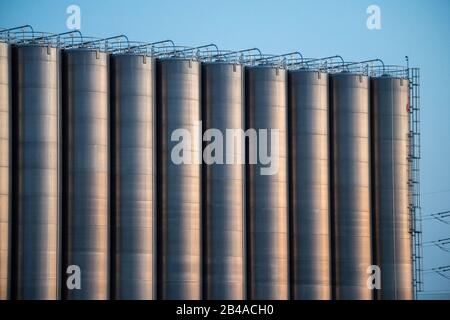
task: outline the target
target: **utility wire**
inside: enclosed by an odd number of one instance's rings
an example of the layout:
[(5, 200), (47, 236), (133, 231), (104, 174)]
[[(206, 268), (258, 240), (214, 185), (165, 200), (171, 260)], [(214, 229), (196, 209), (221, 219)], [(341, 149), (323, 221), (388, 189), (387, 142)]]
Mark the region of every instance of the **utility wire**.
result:
[(432, 192), (422, 193), (422, 196), (425, 196), (437, 194), (450, 192), (450, 189), (446, 189), (444, 190), (440, 190)]
[(430, 214), (422, 216), (422, 221), (432, 220), (434, 219), (446, 224), (450, 225), (450, 221), (449, 221), (445, 219), (450, 218), (450, 210), (448, 211), (444, 211)]
[(425, 274), (436, 274), (448, 280), (450, 280), (450, 275), (446, 273), (450, 272), (450, 265), (447, 266), (436, 267), (434, 268), (423, 270), (424, 275)]
[(442, 250), (446, 252), (450, 252), (450, 247), (447, 246), (450, 245), (450, 238), (444, 238), (446, 239), (441, 239), (437, 240), (429, 241), (423, 243), (423, 247), (433, 247), (433, 246), (437, 247)]

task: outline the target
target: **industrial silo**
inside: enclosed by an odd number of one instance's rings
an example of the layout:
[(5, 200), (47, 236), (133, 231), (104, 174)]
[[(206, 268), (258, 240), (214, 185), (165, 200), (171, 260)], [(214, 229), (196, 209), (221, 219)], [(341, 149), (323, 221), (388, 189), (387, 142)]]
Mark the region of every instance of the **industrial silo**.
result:
[(64, 259), (63, 273), (71, 265), (79, 266), (81, 273), (81, 289), (74, 288), (70, 289), (63, 282), (64, 294), (65, 299), (91, 299), (96, 300), (109, 298), (109, 111), (109, 54), (93, 49), (79, 48), (65, 50), (63, 67), (64, 123)]
[(158, 297), (164, 299), (184, 299), (193, 300), (202, 298), (201, 262), (201, 126), (199, 122), (201, 118), (201, 69), (200, 62), (188, 58), (161, 58), (157, 63), (157, 156), (158, 242)]
[(11, 137), (10, 133), (11, 107), (11, 77), (10, 46), (6, 43), (0, 41), (0, 300), (5, 300), (9, 298), (10, 260), (11, 254), (10, 249), (11, 241), (10, 243), (11, 232), (10, 199), (11, 195), (10, 188), (11, 155), (10, 153)]
[(128, 299), (147, 300), (155, 298), (154, 291), (154, 286), (156, 282), (154, 278), (154, 223), (156, 219), (155, 182), (154, 122), (155, 102), (154, 88), (155, 84), (155, 60), (151, 57), (131, 53), (127, 54), (116, 54), (111, 56), (111, 113), (112, 179), (111, 183), (112, 195), (112, 249), (113, 294), (115, 299)]
[(372, 299), (372, 292), (368, 286), (368, 276), (367, 270), (372, 264), (371, 241), (370, 150), (369, 80), (367, 76), (346, 72), (342, 72), (330, 75), (330, 85), (331, 137), (330, 141), (331, 147), (332, 210), (333, 238), (333, 252), (334, 294), (336, 299)]
[(14, 202), (13, 206), (14, 218), (14, 246), (15, 255), (13, 263), (14, 280), (13, 291), (16, 299), (57, 299), (59, 295), (58, 281), (59, 267), (59, 257), (60, 191), (59, 180), (60, 168), (59, 153), (61, 140), (59, 127), (60, 121), (60, 50), (51, 46), (30, 44), (13, 46), (13, 135), (14, 163), (13, 182)]
[[(241, 139), (244, 128), (244, 66), (229, 62), (211, 62), (203, 64), (202, 88), (203, 100), (203, 120), (205, 135), (213, 146), (224, 149), (215, 150), (213, 157), (218, 158), (208, 160), (204, 167), (204, 231), (204, 266), (206, 299), (240, 300), (245, 298), (245, 188), (244, 144)], [(215, 133), (223, 135), (223, 139), (217, 138)], [(216, 156), (223, 150), (222, 159)], [(211, 150), (206, 146), (205, 152)], [(218, 131), (205, 131), (210, 129)]]
[(290, 140), (290, 171), (291, 231), (291, 263), (292, 269), (291, 278), (293, 299), (326, 300), (331, 298), (331, 267), (330, 232), (329, 175), (328, 94), (328, 74), (320, 71), (299, 69), (289, 71), (289, 106)]
[[(246, 68), (246, 128), (258, 130), (258, 143), (257, 150), (259, 155), (257, 164), (248, 164), (246, 186), (247, 200), (248, 264), (248, 294), (250, 299), (289, 299), (288, 250), (288, 183), (287, 178), (288, 170), (287, 137), (287, 70), (270, 65), (261, 65)], [(261, 140), (264, 136), (263, 130), (267, 130), (267, 142), (264, 146), (277, 164), (273, 162), (274, 172), (263, 172), (269, 165), (261, 163)], [(271, 141), (270, 137), (274, 132), (278, 132), (278, 141)], [(249, 157), (252, 150), (248, 147)], [(275, 148), (271, 150), (272, 143)]]
[(412, 263), (409, 206), (409, 187), (408, 183), (409, 169), (408, 157), (409, 137), (409, 87), (408, 80), (404, 79), (386, 76), (372, 78), (371, 87), (373, 171), (373, 187), (375, 234), (376, 264), (381, 268), (381, 288), (378, 293), (379, 299), (413, 299), (412, 278)]

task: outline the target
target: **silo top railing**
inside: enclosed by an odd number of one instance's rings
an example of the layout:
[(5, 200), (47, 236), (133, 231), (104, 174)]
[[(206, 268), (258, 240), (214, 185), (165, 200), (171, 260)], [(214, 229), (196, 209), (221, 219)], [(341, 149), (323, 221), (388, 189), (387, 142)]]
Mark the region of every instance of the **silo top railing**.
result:
[(246, 49), (238, 51), (224, 50), (220, 50), (214, 55), (207, 56), (205, 60), (207, 62), (223, 62), (234, 63), (245, 64), (246, 62), (254, 60), (256, 58), (262, 58), (263, 56), (261, 52), (258, 48), (249, 48), (251, 49)]
[(249, 66), (267, 66), (283, 68), (290, 70), (304, 69), (309, 70), (317, 70), (329, 73), (348, 72), (372, 76), (381, 76), (385, 75), (403, 78), (409, 78), (408, 67), (391, 65), (385, 65), (381, 59), (375, 59), (357, 62), (346, 61), (339, 55), (320, 58), (306, 58), (298, 51), (278, 55), (270, 54), (264, 54), (257, 48), (251, 48), (237, 51), (229, 50), (220, 50), (214, 43), (195, 47), (176, 45), (171, 39), (148, 43), (144, 42), (130, 41), (126, 35), (120, 35), (104, 38), (87, 37), (77, 30), (56, 34), (52, 33), (35, 31), (31, 25), (23, 25), (17, 27), (0, 29), (0, 40), (12, 44), (27, 44), (51, 46), (65, 49), (78, 48), (109, 52), (115, 54), (123, 53), (144, 55), (159, 58), (169, 58), (192, 59), (204, 62), (219, 62), (234, 63)]

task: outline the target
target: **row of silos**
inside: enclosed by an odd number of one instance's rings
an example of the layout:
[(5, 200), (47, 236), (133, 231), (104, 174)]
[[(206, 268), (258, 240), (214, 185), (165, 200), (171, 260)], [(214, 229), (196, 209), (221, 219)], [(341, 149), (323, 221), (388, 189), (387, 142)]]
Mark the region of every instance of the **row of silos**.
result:
[[(201, 299), (331, 299), (372, 299), (372, 291), (367, 288), (367, 268), (374, 263), (381, 266), (383, 283), (381, 298), (411, 298), (410, 236), (408, 232), (407, 144), (408, 140), (407, 81), (390, 77), (373, 78), (371, 91), (369, 78), (360, 74), (291, 70), (268, 64), (248, 67), (232, 62), (202, 62), (188, 58), (154, 58), (136, 54), (115, 54), (89, 49), (58, 49), (50, 46), (18, 45), (11, 49), (2, 43), (0, 77), (2, 123), (12, 121), (12, 135), (2, 124), (2, 191), (0, 276), (2, 297), (12, 296), (21, 299)], [(278, 171), (273, 175), (260, 175), (263, 164), (202, 165), (202, 132), (211, 129), (250, 129), (278, 129), (278, 151)], [(81, 290), (67, 290), (65, 269), (70, 265), (78, 265), (82, 272)], [(175, 130), (180, 128), (191, 135), (191, 147), (178, 154), (180, 159), (191, 159), (189, 163), (174, 163), (173, 153), (181, 139)], [(227, 151), (237, 158), (246, 150), (239, 146)], [(14, 151), (9, 155), (8, 138)], [(12, 87), (12, 99), (7, 95)]]

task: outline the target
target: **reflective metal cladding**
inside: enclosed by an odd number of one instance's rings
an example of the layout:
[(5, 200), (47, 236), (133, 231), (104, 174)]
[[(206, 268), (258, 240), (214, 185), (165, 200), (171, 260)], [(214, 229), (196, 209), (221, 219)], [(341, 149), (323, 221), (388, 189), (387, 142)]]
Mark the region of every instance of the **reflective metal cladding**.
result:
[(154, 168), (155, 164), (154, 129), (155, 95), (154, 91), (155, 81), (155, 59), (146, 56), (131, 54), (111, 55), (111, 85), (112, 171), (112, 213), (114, 222), (112, 227), (113, 239), (113, 260), (114, 298), (119, 299), (154, 299), (154, 287), (156, 283), (154, 277), (154, 224), (156, 217), (156, 205), (154, 181), (155, 177)]
[(13, 291), (18, 299), (58, 299), (59, 243), (58, 228), (60, 217), (59, 202), (60, 198), (59, 177), (60, 172), (59, 155), (60, 133), (59, 129), (60, 113), (59, 91), (60, 51), (52, 46), (21, 45), (13, 47), (14, 81), (13, 85), (14, 99), (14, 156), (15, 162), (14, 177), (15, 251), (15, 282)]
[[(243, 150), (236, 144), (233, 150), (225, 149), (224, 158), (226, 157), (225, 153), (236, 157), (233, 164), (206, 164), (205, 169), (204, 200), (205, 204), (204, 221), (205, 234), (204, 243), (205, 251), (203, 255), (205, 260), (204, 267), (206, 295), (206, 299), (245, 299), (245, 250), (244, 246), (245, 234), (244, 230), (245, 224), (245, 165), (237, 160), (243, 156)], [(225, 136), (227, 129), (244, 129), (244, 66), (236, 64), (215, 62), (203, 64), (203, 74), (202, 78), (203, 88), (203, 121), (205, 130), (212, 129), (219, 130)], [(222, 140), (224, 146), (228, 143)], [(225, 163), (226, 159), (220, 159)]]
[[(201, 159), (196, 158), (201, 152), (201, 128), (197, 122), (201, 120), (201, 86), (201, 69), (200, 62), (190, 59), (172, 58), (158, 60), (157, 67), (157, 74), (158, 160), (157, 192), (158, 196), (158, 296), (163, 299), (202, 299), (201, 260)], [(174, 129), (182, 129), (190, 134), (192, 147), (187, 147), (185, 156), (190, 155), (191, 163), (176, 164), (172, 159), (173, 147), (181, 142), (170, 140)]]
[[(279, 133), (278, 150), (278, 171), (272, 175), (261, 175), (261, 168), (265, 166), (260, 163), (247, 166), (247, 192), (248, 252), (248, 294), (251, 299), (289, 299), (288, 252), (288, 183), (287, 178), (288, 170), (287, 137), (287, 72), (283, 69), (270, 66), (255, 66), (246, 69), (246, 128), (268, 129), (270, 137), (270, 129), (277, 129)], [(267, 152), (271, 154), (270, 147)]]
[(292, 235), (291, 247), (292, 285), (293, 299), (322, 300), (331, 298), (331, 270), (330, 229), (329, 181), (328, 106), (328, 74), (323, 72), (300, 70), (291, 70), (289, 74), (289, 108), (290, 130), (290, 173), (291, 181), (290, 188)]
[(333, 227), (334, 237), (333, 241), (334, 253), (334, 293), (336, 299), (372, 299), (372, 293), (367, 284), (368, 277), (367, 270), (372, 264), (371, 241), (371, 209), (370, 186), (370, 153), (369, 80), (366, 76), (344, 72), (330, 75), (330, 98), (332, 137), (331, 145), (332, 153), (332, 185)]
[(11, 156), (10, 151), (11, 139), (10, 130), (11, 126), (10, 122), (11, 116), (11, 74), (10, 47), (7, 43), (0, 42), (0, 300), (4, 300), (9, 298), (10, 261), (11, 253), (10, 248), (11, 244), (10, 240), (11, 236), (11, 219), (10, 210), (11, 206), (10, 201), (11, 195), (10, 186)]
[(411, 242), (409, 209), (408, 160), (409, 136), (409, 85), (407, 79), (383, 77), (372, 78), (371, 85), (372, 118), (373, 164), (373, 185), (374, 199), (376, 260), (381, 270), (381, 289), (378, 296), (382, 299), (413, 299), (412, 281)]
[(70, 265), (77, 265), (81, 270), (81, 290), (66, 290), (65, 297), (69, 299), (109, 299), (109, 291), (109, 154), (109, 71), (108, 54), (103, 52), (85, 49), (69, 49), (64, 52), (64, 97), (65, 127), (64, 136), (65, 174), (64, 178), (65, 216), (64, 252), (65, 256), (65, 268)]

